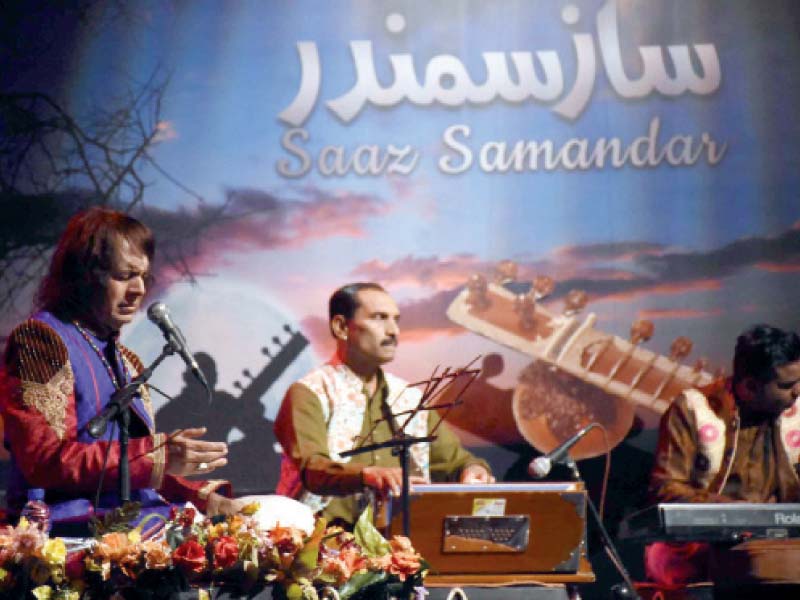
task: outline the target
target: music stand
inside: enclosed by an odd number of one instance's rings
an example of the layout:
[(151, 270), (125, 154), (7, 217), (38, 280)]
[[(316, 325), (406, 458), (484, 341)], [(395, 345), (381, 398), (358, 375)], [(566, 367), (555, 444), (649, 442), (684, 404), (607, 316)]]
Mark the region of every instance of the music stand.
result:
[[(409, 450), (412, 445), (434, 441), (438, 437), (434, 434), (454, 406), (462, 404), (459, 399), (480, 373), (480, 369), (469, 369), (480, 357), (480, 355), (463, 367), (456, 369), (447, 368), (438, 376), (439, 365), (435, 368), (430, 378), (406, 386), (406, 388), (424, 386), (422, 395), (416, 407), (412, 409), (391, 414), (391, 418), (396, 420), (400, 417), (407, 417), (393, 432), (392, 438), (384, 442), (374, 443), (366, 445), (360, 444), (350, 450), (340, 453), (343, 458), (360, 454), (391, 446), (393, 454), (399, 455), (402, 475), (401, 500), (403, 531), (405, 536), (410, 537), (410, 501)], [(406, 435), (405, 429), (419, 412), (446, 409), (427, 436), (418, 437)], [(456, 378), (465, 375), (470, 378), (453, 401), (443, 404), (438, 404), (434, 401), (455, 382)], [(363, 440), (370, 439), (377, 425), (388, 418), (377, 419)]]

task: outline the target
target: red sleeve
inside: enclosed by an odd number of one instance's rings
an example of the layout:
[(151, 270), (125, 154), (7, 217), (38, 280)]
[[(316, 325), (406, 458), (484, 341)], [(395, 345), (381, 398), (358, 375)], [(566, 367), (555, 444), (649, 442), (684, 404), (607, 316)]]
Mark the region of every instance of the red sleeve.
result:
[[(103, 490), (114, 490), (118, 481), (119, 442), (96, 441), (85, 443), (77, 440), (77, 422), (75, 410), (74, 378), (67, 350), (60, 337), (46, 324), (31, 319), (15, 329), (9, 338), (5, 358), (5, 369), (0, 378), (0, 408), (4, 421), (6, 438), (15, 461), (29, 485), (71, 493), (92, 493), (96, 490), (107, 452), (108, 456)], [(201, 511), (205, 509), (207, 497), (212, 492), (231, 495), (230, 483), (220, 480), (196, 481), (165, 474), (166, 460), (165, 434), (157, 433), (150, 436), (131, 439), (129, 445), (131, 489), (156, 488), (168, 500), (174, 502), (192, 501)], [(135, 360), (135, 367), (141, 371), (141, 363)]]
[(209, 494), (213, 492), (232, 498), (232, 488), (230, 482), (223, 480), (192, 480), (168, 474), (164, 476), (162, 485), (159, 489), (160, 493), (171, 502), (192, 502), (200, 511), (205, 512)]
[[(77, 424), (75, 411), (74, 378), (66, 347), (58, 335), (48, 326), (33, 319), (15, 328), (9, 339), (5, 357), (5, 369), (0, 386), (0, 406), (5, 424), (5, 435), (14, 459), (26, 480), (31, 486), (74, 493), (92, 492), (96, 490), (107, 452), (108, 456), (103, 490), (112, 490), (116, 485), (119, 461), (119, 446), (117, 442), (100, 441), (85, 443), (77, 441)], [(165, 458), (162, 434), (129, 440), (131, 488), (161, 487)]]

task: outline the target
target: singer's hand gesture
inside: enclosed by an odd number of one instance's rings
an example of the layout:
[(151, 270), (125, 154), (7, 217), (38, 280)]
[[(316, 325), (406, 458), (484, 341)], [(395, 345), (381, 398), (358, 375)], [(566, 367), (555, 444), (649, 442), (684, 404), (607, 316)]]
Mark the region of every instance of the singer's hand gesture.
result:
[(167, 457), (166, 472), (175, 475), (182, 476), (206, 474), (227, 464), (227, 445), (223, 442), (214, 442), (197, 439), (206, 433), (206, 428), (202, 427), (174, 431), (170, 436), (167, 445)]
[(472, 464), (463, 469), (460, 476), (460, 483), (470, 484), (485, 483), (495, 483), (495, 477), (483, 466), (479, 464)]
[(224, 515), (228, 516), (237, 514), (241, 512), (248, 502), (244, 499), (228, 498), (214, 492), (209, 494), (207, 501), (206, 516), (211, 517), (218, 515)]

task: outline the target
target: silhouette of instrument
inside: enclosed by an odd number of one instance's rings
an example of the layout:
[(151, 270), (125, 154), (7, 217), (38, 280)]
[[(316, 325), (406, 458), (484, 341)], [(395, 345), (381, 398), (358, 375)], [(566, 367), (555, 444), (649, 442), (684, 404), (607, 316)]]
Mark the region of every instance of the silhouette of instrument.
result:
[(267, 390), (294, 361), (308, 345), (308, 341), (300, 331), (292, 332), (291, 327), (287, 324), (283, 328), (286, 333), (291, 335), (288, 341), (282, 342), (278, 336), (273, 336), (272, 341), (279, 349), (276, 354), (266, 346), (261, 348), (261, 353), (269, 359), (260, 372), (255, 375), (248, 369), (243, 369), (242, 374), (248, 381), (244, 385), (238, 381), (234, 382), (234, 386), (241, 391), (240, 398), (245, 401), (252, 400), (258, 401)]

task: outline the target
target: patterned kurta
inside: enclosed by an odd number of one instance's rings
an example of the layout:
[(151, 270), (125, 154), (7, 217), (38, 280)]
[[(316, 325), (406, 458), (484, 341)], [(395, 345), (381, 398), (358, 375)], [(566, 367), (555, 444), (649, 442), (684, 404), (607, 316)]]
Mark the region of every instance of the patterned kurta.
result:
[[(720, 380), (701, 390), (687, 390), (675, 400), (662, 418), (654, 468), (651, 475), (650, 490), (653, 502), (800, 502), (800, 409), (797, 402), (776, 419), (749, 421), (742, 416), (731, 390), (731, 382)], [(661, 584), (684, 583), (708, 579), (709, 544), (699, 543), (678, 544), (659, 542), (646, 547), (645, 566), (649, 578)]]
[[(128, 382), (143, 369), (140, 358), (120, 344), (108, 349), (110, 341), (97, 338), (84, 329), (84, 334), (72, 323), (64, 322), (44, 310), (17, 327), (11, 334), (6, 348), (4, 369), (0, 377), (0, 407), (4, 421), (5, 443), (11, 454), (11, 468), (8, 490), (8, 506), (13, 511), (18, 511), (30, 497), (43, 493), (55, 523), (85, 521), (94, 513), (93, 500), (106, 461), (103, 489), (99, 506), (100, 512), (118, 505), (119, 444), (117, 428), (110, 425), (102, 439), (94, 440), (86, 430), (86, 425), (109, 401), (115, 389), (114, 374)], [(131, 405), (131, 436), (129, 445), (131, 498), (147, 508), (169, 510), (168, 500), (174, 502), (192, 501), (202, 509), (210, 492), (227, 485), (223, 482), (191, 481), (164, 473), (166, 454), (165, 435), (155, 432), (152, 407), (146, 390), (142, 387)]]
[[(365, 489), (360, 475), (365, 466), (399, 467), (399, 459), (389, 447), (343, 459), (338, 455), (365, 440), (363, 445), (388, 441), (392, 435), (392, 425), (385, 419), (387, 407), (393, 415), (416, 407), (422, 393), (395, 376), (379, 371), (379, 382), (375, 394), (369, 397), (361, 379), (336, 358), (291, 386), (284, 399), (275, 422), (275, 433), (283, 449), (281, 476), (277, 492), (301, 500), (330, 520), (336, 518), (352, 524), (357, 518), (364, 502), (359, 493)], [(461, 470), (471, 464), (488, 465), (462, 448), (455, 434), (443, 423), (436, 431), (437, 439), (430, 444), (415, 444), (410, 451), (411, 474), (440, 480), (457, 478)], [(425, 437), (439, 420), (433, 411), (420, 411), (404, 430), (407, 434), (416, 437)], [(403, 422), (403, 417), (395, 417), (393, 427), (398, 428)], [(364, 440), (371, 430), (371, 438)]]
[(654, 502), (725, 502), (736, 501), (763, 502), (795, 502), (800, 500), (800, 480), (798, 476), (800, 457), (800, 408), (797, 403), (774, 420), (753, 423), (743, 422), (728, 381), (719, 381), (701, 390), (687, 390), (676, 399), (662, 418), (650, 489)]

